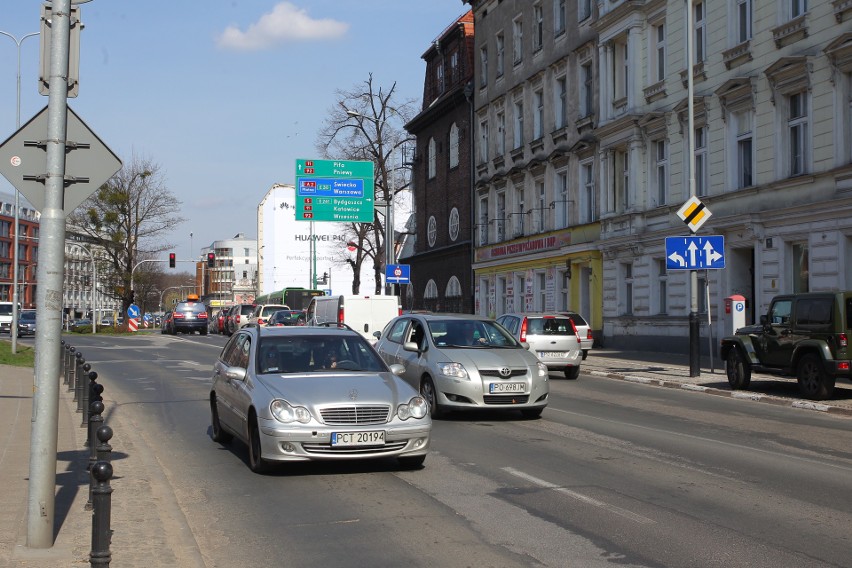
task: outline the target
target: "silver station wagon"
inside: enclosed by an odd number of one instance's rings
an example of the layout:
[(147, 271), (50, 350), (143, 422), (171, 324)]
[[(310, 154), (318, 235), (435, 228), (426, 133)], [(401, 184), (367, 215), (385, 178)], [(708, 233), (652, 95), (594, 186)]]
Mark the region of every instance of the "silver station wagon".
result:
[(385, 328), (375, 347), (387, 364), (399, 364), (405, 367), (402, 377), (428, 400), (433, 418), (449, 410), (459, 411), (489, 409), (519, 410), (525, 418), (539, 417), (548, 403), (549, 387), (547, 367), (501, 326), (487, 318), (464, 314), (407, 314), (393, 319)]
[(502, 315), (497, 319), (518, 341), (528, 343), (530, 348), (551, 371), (563, 372), (567, 379), (574, 380), (579, 377), (581, 361), (583, 360), (581, 336), (572, 317), (561, 313), (515, 313)]
[(215, 362), (210, 404), (213, 440), (225, 444), (236, 437), (248, 445), (250, 469), (260, 474), (276, 463), (315, 460), (349, 460), (371, 458), (395, 457), (404, 468), (420, 468), (428, 452), (432, 424), (426, 399), (398, 376), (403, 370), (401, 366), (388, 367), (371, 346), (358, 332), (335, 327), (244, 327), (234, 334)]

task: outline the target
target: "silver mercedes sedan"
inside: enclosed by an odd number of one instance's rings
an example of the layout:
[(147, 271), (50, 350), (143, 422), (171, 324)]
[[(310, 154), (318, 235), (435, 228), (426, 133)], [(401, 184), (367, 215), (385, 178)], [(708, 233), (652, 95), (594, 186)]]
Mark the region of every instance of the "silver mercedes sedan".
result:
[(448, 410), (462, 410), (492, 409), (519, 410), (525, 418), (537, 418), (548, 404), (549, 389), (548, 369), (528, 348), (528, 344), (517, 342), (505, 328), (488, 318), (463, 314), (411, 314), (398, 316), (387, 325), (375, 347), (387, 364), (401, 364), (405, 368), (402, 377), (428, 400), (432, 416), (436, 417)]
[(404, 468), (420, 468), (428, 452), (432, 424), (427, 401), (398, 375), (405, 371), (401, 365), (387, 365), (360, 334), (344, 326), (322, 327), (244, 327), (232, 336), (215, 362), (210, 402), (213, 441), (226, 444), (235, 437), (248, 444), (250, 469), (261, 474), (277, 463), (314, 460), (344, 460), (395, 457)]

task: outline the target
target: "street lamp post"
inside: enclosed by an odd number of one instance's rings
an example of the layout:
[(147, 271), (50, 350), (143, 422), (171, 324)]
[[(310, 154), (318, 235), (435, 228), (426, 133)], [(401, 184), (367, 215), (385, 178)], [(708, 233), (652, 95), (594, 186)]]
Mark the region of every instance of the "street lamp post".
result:
[[(13, 257), (13, 294), (12, 299), (13, 305), (12, 324), (10, 329), (11, 341), (11, 350), (13, 354), (17, 352), (17, 329), (19, 296), (18, 291), (19, 269), (19, 223), (20, 195), (16, 187), (15, 196)], [(10, 38), (15, 42), (17, 49), (16, 99), (16, 128), (20, 128), (21, 71), (21, 45), (23, 41), (29, 37), (39, 35), (39, 32), (33, 32), (25, 35), (18, 39), (13, 35), (0, 30), (0, 34)]]

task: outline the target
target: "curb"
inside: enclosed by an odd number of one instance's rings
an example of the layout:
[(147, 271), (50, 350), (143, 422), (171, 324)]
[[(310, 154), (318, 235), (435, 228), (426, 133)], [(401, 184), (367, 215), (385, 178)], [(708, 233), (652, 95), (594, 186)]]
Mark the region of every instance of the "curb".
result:
[(599, 377), (666, 388), (675, 388), (688, 391), (699, 392), (719, 396), (805, 410), (813, 411), (842, 416), (852, 416), (852, 409), (801, 399), (792, 400), (768, 395), (753, 393), (746, 391), (733, 391), (669, 380), (621, 374), (603, 371), (591, 370), (588, 374)]

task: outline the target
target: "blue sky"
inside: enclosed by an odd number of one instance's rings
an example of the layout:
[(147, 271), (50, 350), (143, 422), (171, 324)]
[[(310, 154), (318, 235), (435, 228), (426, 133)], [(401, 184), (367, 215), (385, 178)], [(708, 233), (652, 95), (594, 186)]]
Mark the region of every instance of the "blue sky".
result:
[[(421, 57), (434, 39), (469, 7), (460, 0), (216, 0), (206, 3), (170, 0), (121, 1), (94, 0), (81, 6), (82, 31), (79, 96), (68, 103), (89, 127), (125, 162), (134, 155), (148, 158), (160, 166), (167, 186), (182, 202), (183, 223), (163, 240), (174, 244), (179, 258), (189, 258), (214, 240), (229, 238), (240, 232), (256, 238), (256, 207), (273, 183), (294, 183), (295, 159), (316, 157), (315, 140), (338, 89), (349, 90), (372, 75), (376, 84), (388, 88), (396, 81), (400, 98), (421, 101), (425, 67)], [(0, 142), (15, 132), (17, 48), (9, 37), (0, 37)], [(21, 44), (21, 124), (25, 123), (48, 103), (37, 89), (39, 37), (31, 37)], [(0, 18), (0, 29), (18, 38), (39, 30), (40, 4), (38, 0), (6, 0)], [(0, 191), (11, 192), (14, 188), (0, 175)]]

